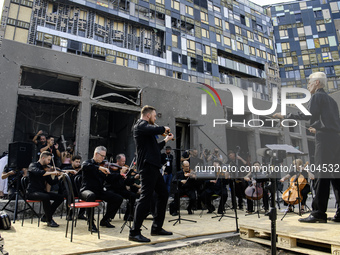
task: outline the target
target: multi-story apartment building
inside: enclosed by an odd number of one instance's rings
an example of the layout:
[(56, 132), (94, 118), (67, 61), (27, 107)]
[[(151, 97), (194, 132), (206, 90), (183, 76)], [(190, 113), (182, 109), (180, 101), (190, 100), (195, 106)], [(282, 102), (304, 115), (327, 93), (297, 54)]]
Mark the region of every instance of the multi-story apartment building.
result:
[(276, 45), (281, 82), (281, 86), (295, 87), (306, 87), (308, 77), (312, 72), (321, 71), (325, 72), (328, 77), (327, 91), (331, 92), (340, 89), (340, 80), (339, 82), (340, 73), (339, 44), (340, 14), (339, 10), (340, 6), (338, 1), (326, 0), (312, 0), (310, 1), (297, 1), (272, 5), (267, 7), (268, 15), (271, 15), (274, 29), (274, 36), (276, 41)]
[[(161, 0), (120, 0), (112, 1), (100, 0), (72, 1), (24, 0), (6, 0), (2, 21), (2, 30), (5, 30), (4, 38), (34, 45), (102, 60), (120, 65), (193, 82), (202, 82), (223, 89), (223, 84), (233, 84), (245, 89), (253, 85), (254, 96), (264, 99), (269, 99), (270, 86), (278, 86), (276, 62), (276, 56), (274, 48), (272, 28), (270, 18), (264, 14), (263, 8), (247, 0), (243, 1), (220, 0), (216, 1), (198, 0), (191, 1)], [(270, 77), (266, 85), (266, 77)]]
[[(242, 155), (248, 153), (254, 161), (257, 157), (255, 150), (268, 144), (284, 143), (293, 144), (307, 153), (313, 138), (306, 136), (306, 130), (298, 126), (294, 128), (270, 127), (267, 121), (263, 127), (221, 125), (213, 128), (212, 119), (233, 119), (241, 123), (253, 119), (264, 120), (268, 117), (253, 115), (246, 106), (244, 116), (234, 116), (231, 93), (224, 90), (226, 85), (234, 85), (245, 91), (251, 86), (254, 105), (259, 109), (270, 109), (271, 88), (279, 86), (279, 80), (273, 30), (270, 20), (262, 8), (249, 1), (216, 0), (212, 1), (138, 0), (97, 1), (89, 0), (50, 1), (46, 0), (5, 0), (1, 24), (2, 39), (0, 64), (3, 68), (0, 75), (2, 90), (1, 106), (6, 110), (0, 125), (0, 146), (3, 151), (11, 141), (29, 141), (39, 129), (56, 137), (64, 137), (67, 142), (75, 144), (77, 152), (87, 158), (97, 144), (107, 146), (110, 155), (126, 151), (129, 160), (133, 159), (134, 149), (131, 128), (142, 106), (146, 104), (154, 105), (158, 110), (158, 123), (171, 126), (177, 140), (171, 144), (179, 158), (181, 150), (190, 148), (190, 140), (194, 140), (194, 146), (212, 149), (217, 145), (225, 151), (240, 146)], [(204, 83), (216, 88), (223, 101), (222, 108), (209, 102), (207, 116), (201, 115), (201, 93), (197, 83)], [(207, 124), (206, 133), (215, 140), (215, 145), (197, 130), (187, 126), (190, 122)], [(61, 146), (65, 141), (59, 140)]]

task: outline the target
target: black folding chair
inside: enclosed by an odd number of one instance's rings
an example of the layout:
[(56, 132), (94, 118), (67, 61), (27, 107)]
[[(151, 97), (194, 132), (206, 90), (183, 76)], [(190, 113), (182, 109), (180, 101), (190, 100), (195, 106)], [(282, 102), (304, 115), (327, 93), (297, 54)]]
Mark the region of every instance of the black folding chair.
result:
[[(42, 201), (38, 200), (33, 200), (27, 199), (27, 197), (26, 190), (29, 183), (29, 178), (26, 176), (21, 178), (21, 183), (23, 190), (24, 197), (25, 201), (24, 206), (22, 220), (22, 225), (23, 227), (25, 216), (25, 214), (26, 210), (30, 209), (32, 211), (31, 224), (33, 223), (33, 217), (35, 214), (38, 218), (38, 228), (40, 224), (41, 213)], [(36, 203), (40, 203), (39, 209), (39, 213), (38, 213), (34, 210), (34, 206)], [(29, 205), (29, 203), (33, 203), (33, 207)], [(28, 205), (27, 209), (26, 206), (26, 205)]]
[[(97, 223), (98, 235), (98, 239), (100, 239), (99, 222), (99, 216), (100, 212), (99, 207), (100, 204), (97, 202), (84, 202), (86, 201), (76, 203), (74, 195), (71, 181), (70, 177), (66, 174), (63, 174), (62, 178), (64, 183), (67, 195), (67, 205), (69, 209), (69, 213), (72, 212), (72, 222), (71, 233), (71, 237), (70, 241), (72, 242), (73, 238), (73, 232), (75, 217), (75, 215), (78, 215), (78, 209), (81, 208), (91, 208), (90, 212), (89, 219), (93, 218), (94, 208), (98, 206), (98, 216)], [(67, 237), (69, 222), (70, 221), (67, 221), (66, 232), (65, 237)], [(89, 224), (90, 224), (91, 235), (92, 233), (92, 226), (93, 222), (94, 221), (90, 220)]]

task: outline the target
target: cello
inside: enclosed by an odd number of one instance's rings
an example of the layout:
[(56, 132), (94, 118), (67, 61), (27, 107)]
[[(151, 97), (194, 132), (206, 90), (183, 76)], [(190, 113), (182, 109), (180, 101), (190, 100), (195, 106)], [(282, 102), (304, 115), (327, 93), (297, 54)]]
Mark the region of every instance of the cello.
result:
[(254, 181), (246, 188), (245, 192), (246, 198), (252, 200), (260, 200), (263, 196), (263, 187), (262, 189), (261, 184), (257, 184), (256, 181)]
[[(299, 172), (301, 173), (292, 176), (290, 180), (290, 185), (287, 190), (283, 191), (282, 198), (287, 204), (292, 205), (299, 204), (302, 199), (301, 190), (306, 186), (307, 182), (307, 181), (301, 172)], [(304, 166), (302, 167), (301, 171), (310, 163), (306, 162)]]

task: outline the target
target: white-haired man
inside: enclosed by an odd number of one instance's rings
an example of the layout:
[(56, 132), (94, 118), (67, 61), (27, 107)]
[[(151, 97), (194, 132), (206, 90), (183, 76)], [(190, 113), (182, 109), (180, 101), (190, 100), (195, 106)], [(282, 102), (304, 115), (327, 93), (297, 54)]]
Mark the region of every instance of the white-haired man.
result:
[(284, 118), (291, 119), (310, 120), (310, 126), (309, 131), (315, 134), (315, 169), (322, 169), (322, 171), (316, 171), (314, 172), (316, 179), (314, 184), (315, 196), (312, 203), (312, 208), (313, 210), (308, 217), (299, 219), (300, 222), (310, 223), (314, 223), (318, 222), (323, 223), (327, 223), (327, 214), (326, 214), (330, 190), (330, 182), (332, 184), (338, 207), (336, 214), (331, 220), (336, 222), (340, 222), (340, 210), (339, 206), (340, 198), (339, 194), (340, 186), (340, 181), (339, 176), (332, 175), (332, 169), (337, 166), (335, 165), (340, 163), (340, 137), (338, 133), (340, 133), (340, 122), (338, 106), (335, 100), (328, 95), (323, 88), (324, 88), (327, 83), (327, 78), (325, 73), (321, 72), (317, 72), (309, 75), (309, 82), (307, 87), (312, 95), (308, 107), (308, 109), (311, 114), (310, 117), (301, 113), (291, 114), (291, 113), (284, 117), (279, 113), (274, 114), (274, 117), (283, 119)]
[[(109, 169), (99, 165), (105, 160), (107, 149), (103, 146), (99, 146), (95, 148), (94, 154), (92, 159), (87, 160), (82, 163), (82, 170), (83, 174), (82, 185), (80, 191), (80, 198), (88, 202), (93, 202), (96, 200), (103, 200), (107, 202), (107, 207), (106, 212), (103, 218), (100, 222), (100, 226), (104, 226), (108, 228), (114, 228), (115, 226), (110, 223), (110, 219), (114, 218), (123, 200), (122, 197), (109, 190), (104, 190), (104, 183), (106, 176), (110, 174)], [(94, 223), (92, 223), (92, 233), (98, 231)], [(89, 224), (89, 231), (91, 231), (90, 226), (91, 224)], [(88, 210), (88, 215), (90, 215), (90, 210)], [(89, 218), (88, 220), (94, 220)]]

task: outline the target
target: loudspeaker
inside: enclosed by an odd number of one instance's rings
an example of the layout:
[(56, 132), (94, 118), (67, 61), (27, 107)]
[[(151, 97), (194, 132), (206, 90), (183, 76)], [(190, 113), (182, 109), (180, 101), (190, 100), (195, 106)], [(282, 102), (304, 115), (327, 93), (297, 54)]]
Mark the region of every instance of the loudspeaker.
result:
[(31, 143), (19, 142), (9, 143), (8, 167), (11, 168), (21, 169), (22, 168), (27, 168), (32, 161), (33, 157), (32, 152), (32, 145)]

